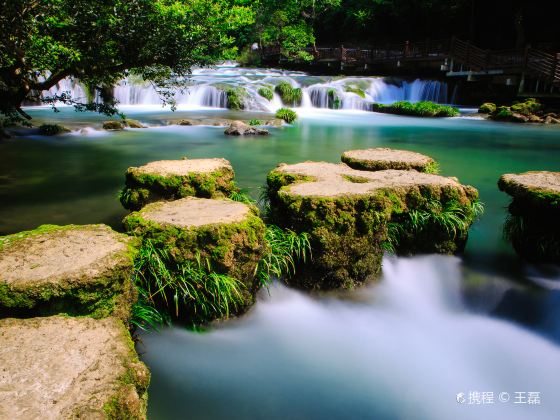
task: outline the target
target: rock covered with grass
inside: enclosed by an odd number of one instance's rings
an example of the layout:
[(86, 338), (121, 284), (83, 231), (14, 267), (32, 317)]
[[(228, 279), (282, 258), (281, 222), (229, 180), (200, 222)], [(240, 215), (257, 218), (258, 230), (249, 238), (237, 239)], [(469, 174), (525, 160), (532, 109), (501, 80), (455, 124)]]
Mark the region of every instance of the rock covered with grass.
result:
[(560, 172), (534, 171), (518, 174), (505, 174), (498, 180), (498, 185), (501, 190), (512, 196), (512, 201), (509, 207), (509, 213), (504, 228), (505, 237), (511, 242), (514, 248), (519, 255), (531, 261), (560, 263)]
[[(508, 106), (494, 106), (494, 109), (487, 108), (488, 112), (488, 119), (500, 121), (523, 123), (535, 123), (558, 124), (560, 123), (560, 114), (552, 112), (546, 109), (544, 105), (534, 98), (529, 98), (524, 101), (517, 101)], [(483, 104), (482, 108), (487, 104)]]
[(32, 231), (28, 231), (0, 238), (0, 315), (24, 317), (43, 316), (56, 314), (85, 315), (97, 318), (115, 316), (125, 321), (130, 317), (130, 308), (136, 299), (136, 294), (130, 279), (133, 268), (133, 260), (135, 255), (134, 240), (128, 236), (114, 232), (105, 225), (66, 226), (44, 225)]
[(330, 289), (340, 287), (349, 288), (380, 272), (383, 250), (390, 250), (399, 254), (427, 253), (434, 252), (450, 254), (461, 251), (466, 243), (468, 229), (479, 211), (478, 194), (474, 188), (461, 185), (454, 179), (414, 171), (384, 170), (374, 172), (354, 170), (346, 165), (321, 162), (306, 162), (292, 165), (281, 165), (269, 173), (267, 180), (270, 205), (270, 216), (273, 223), (296, 232), (307, 232), (311, 242), (313, 261), (304, 267), (302, 275), (297, 278), (299, 285), (308, 288)]
[(372, 111), (392, 114), (425, 117), (454, 117), (459, 115), (459, 111), (454, 107), (447, 105), (442, 105), (428, 101), (422, 101), (414, 103), (406, 101), (399, 101), (389, 105), (379, 104), (372, 104)]
[(438, 165), (431, 157), (415, 152), (385, 148), (371, 148), (373, 149), (353, 150), (347, 151), (342, 154), (341, 160), (349, 166), (354, 169), (360, 170), (375, 171), (390, 169), (407, 170), (416, 170), (420, 172), (431, 173), (438, 173)]
[(72, 418), (97, 419), (146, 419), (147, 391), (150, 379), (149, 371), (143, 363), (139, 361), (127, 330), (121, 322), (114, 318), (98, 319), (54, 316), (42, 318), (22, 319), (0, 319), (0, 365), (2, 369), (0, 376), (0, 387), (2, 394), (0, 401), (0, 417), (8, 419), (68, 419)]
[(230, 163), (224, 159), (215, 158), (211, 159), (191, 159), (154, 161), (140, 167), (131, 167), (125, 172), (126, 184), (120, 195), (120, 201), (125, 208), (132, 210), (138, 210), (148, 203), (163, 200), (172, 200), (192, 196), (209, 198), (220, 197), (226, 197), (237, 190), (234, 183), (234, 172)]
[(39, 134), (43, 135), (44, 136), (53, 136), (58, 135), (65, 134), (70, 132), (70, 129), (58, 124), (43, 124), (38, 128), (39, 130)]
[(230, 200), (218, 200), (189, 197), (174, 201), (153, 203), (126, 217), (124, 223), (128, 233), (142, 238), (143, 244), (140, 254), (139, 269), (144, 272), (157, 273), (151, 285), (146, 283), (145, 287), (155, 287), (165, 291), (158, 299), (178, 303), (173, 312), (185, 319), (203, 322), (241, 312), (254, 301), (254, 295), (259, 285), (254, 276), (258, 263), (266, 249), (264, 239), (265, 225), (258, 215), (258, 210), (250, 205)]

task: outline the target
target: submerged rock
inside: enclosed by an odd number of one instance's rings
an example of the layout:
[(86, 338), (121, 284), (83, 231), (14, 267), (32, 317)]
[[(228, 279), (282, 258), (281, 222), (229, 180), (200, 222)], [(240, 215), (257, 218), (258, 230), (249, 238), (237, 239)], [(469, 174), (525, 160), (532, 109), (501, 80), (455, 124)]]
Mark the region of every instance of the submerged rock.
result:
[(453, 179), (414, 171), (386, 170), (373, 172), (353, 170), (346, 165), (321, 162), (307, 162), (291, 165), (281, 165), (269, 173), (267, 180), (272, 222), (282, 227), (309, 234), (312, 248), (313, 261), (303, 267), (302, 275), (295, 278), (299, 286), (315, 289), (346, 288), (352, 287), (379, 273), (384, 249), (389, 248), (398, 254), (427, 253), (455, 253), (462, 250), (466, 242), (469, 227), (477, 213), (478, 193), (474, 188), (462, 185)]
[[(165, 255), (167, 267), (172, 276), (177, 276), (186, 263), (198, 268), (227, 276), (241, 282), (240, 287), (241, 301), (237, 308), (230, 308), (233, 313), (241, 311), (254, 302), (254, 295), (259, 286), (258, 282), (255, 278), (255, 272), (258, 262), (265, 250), (264, 237), (265, 225), (258, 215), (258, 211), (255, 207), (235, 201), (189, 197), (175, 201), (154, 203), (148, 205), (138, 212), (134, 212), (125, 218), (124, 225), (130, 234), (140, 237), (161, 255)], [(186, 310), (193, 316), (196, 300), (190, 296), (180, 299)], [(207, 284), (201, 283), (196, 286), (199, 293), (206, 293)], [(210, 319), (215, 315), (224, 315), (220, 312), (216, 314), (206, 314)]]
[(270, 131), (253, 126), (251, 126), (241, 121), (235, 121), (223, 132), (227, 135), (236, 135), (234, 136), (243, 135), (268, 135)]
[(536, 262), (551, 262), (556, 263), (560, 262), (560, 172), (534, 171), (518, 174), (504, 174), (497, 183), (500, 189), (514, 198), (509, 206), (509, 215), (504, 226), (504, 235), (512, 244), (517, 253), (528, 260)]
[(354, 169), (360, 170), (375, 171), (390, 169), (409, 170), (415, 170), (427, 173), (437, 173), (438, 170), (436, 162), (430, 157), (419, 153), (409, 151), (384, 148), (372, 148), (374, 149), (354, 150), (347, 151), (342, 154), (341, 160), (349, 166)]
[(0, 319), (0, 365), (2, 369), (0, 376), (0, 387), (2, 395), (0, 399), (0, 417), (7, 419), (137, 419), (146, 419), (147, 396), (150, 374), (145, 365), (139, 361), (128, 332), (122, 323), (114, 318), (99, 320), (88, 318), (55, 317), (24, 319)]
[(226, 197), (237, 190), (233, 181), (234, 173), (232, 166), (227, 160), (215, 158), (213, 159), (191, 159), (158, 161), (152, 162), (140, 167), (130, 167), (126, 173), (126, 185), (120, 195), (120, 201), (125, 208), (132, 210), (138, 210), (148, 203), (163, 200), (172, 200), (190, 196), (194, 196), (207, 198)]
[(136, 293), (130, 279), (132, 273), (135, 251), (133, 247), (133, 238), (115, 232), (105, 225), (65, 226), (44, 225), (35, 230), (20, 233), (0, 238), (0, 316), (16, 316), (21, 317), (44, 316), (58, 314), (85, 315), (97, 318), (115, 316), (127, 322), (130, 316), (131, 305), (136, 301)]

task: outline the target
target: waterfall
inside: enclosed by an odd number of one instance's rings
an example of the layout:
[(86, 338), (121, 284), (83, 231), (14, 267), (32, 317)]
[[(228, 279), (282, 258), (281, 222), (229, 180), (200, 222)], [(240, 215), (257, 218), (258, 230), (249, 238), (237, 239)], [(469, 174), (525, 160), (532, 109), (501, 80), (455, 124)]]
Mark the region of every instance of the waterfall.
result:
[[(301, 108), (325, 108), (351, 110), (368, 110), (371, 103), (391, 103), (403, 100), (414, 102), (425, 100), (441, 103), (448, 103), (447, 83), (441, 81), (416, 79), (412, 81), (392, 78), (374, 77), (356, 77), (336, 78), (311, 76), (302, 72), (293, 72), (271, 69), (246, 69), (230, 64), (214, 68), (194, 69), (188, 80), (185, 88), (177, 91), (175, 97), (177, 106), (190, 109), (203, 108), (227, 108), (228, 102), (225, 88), (242, 88), (245, 93), (243, 100), (246, 110), (273, 112), (283, 106), (280, 97), (275, 93), (273, 99), (269, 101), (258, 94), (259, 89), (265, 87), (273, 90), (275, 85), (282, 81), (287, 81), (294, 87), (299, 87), (303, 90)], [(114, 89), (114, 96), (120, 105), (160, 105), (162, 101), (153, 85), (132, 77), (119, 82)], [(64, 79), (43, 96), (69, 92), (73, 98), (82, 101), (87, 101), (86, 89), (76, 79)]]

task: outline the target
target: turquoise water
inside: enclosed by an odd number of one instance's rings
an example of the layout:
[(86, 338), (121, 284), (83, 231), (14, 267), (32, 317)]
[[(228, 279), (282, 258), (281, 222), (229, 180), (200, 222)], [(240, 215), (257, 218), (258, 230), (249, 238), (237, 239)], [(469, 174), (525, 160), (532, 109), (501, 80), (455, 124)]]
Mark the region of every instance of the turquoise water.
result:
[[(560, 170), (560, 129), (552, 126), (524, 126), (462, 118), (433, 120), (365, 113), (319, 110), (305, 112), (296, 125), (271, 129), (269, 137), (233, 138), (223, 135), (223, 128), (168, 126), (108, 133), (94, 130), (51, 138), (28, 135), (0, 144), (0, 235), (33, 228), (44, 223), (107, 223), (118, 229), (125, 213), (116, 198), (127, 167), (161, 159), (224, 157), (232, 162), (238, 184), (256, 197), (268, 171), (281, 162), (293, 163), (308, 160), (338, 161), (343, 150), (380, 146), (419, 151), (440, 161), (443, 176), (455, 176), (478, 189), (487, 209), (484, 215), (473, 227), (463, 258), (433, 257), (387, 259), (384, 279), (378, 284), (343, 296), (310, 297), (278, 286), (260, 300), (255, 309), (242, 319), (220, 325), (215, 331), (201, 335), (173, 328), (143, 337), (143, 357), (153, 371), (149, 413), (154, 419), (197, 418), (375, 418), (432, 419), (463, 418), (553, 418), (559, 412), (560, 366), (560, 268), (529, 266), (518, 260), (500, 234), (509, 198), (497, 189), (496, 182), (502, 173), (532, 170)], [(536, 407), (498, 403), (489, 407), (468, 407), (455, 402), (456, 392), (487, 391), (542, 391), (544, 401)], [(171, 113), (154, 109), (130, 108), (127, 115), (151, 125), (182, 117), (233, 117), (237, 114), (222, 110)], [(54, 116), (47, 109), (30, 109), (33, 117), (56, 119), (74, 128), (88, 126), (98, 129), (103, 118), (66, 109)], [(263, 114), (243, 114), (244, 119)]]

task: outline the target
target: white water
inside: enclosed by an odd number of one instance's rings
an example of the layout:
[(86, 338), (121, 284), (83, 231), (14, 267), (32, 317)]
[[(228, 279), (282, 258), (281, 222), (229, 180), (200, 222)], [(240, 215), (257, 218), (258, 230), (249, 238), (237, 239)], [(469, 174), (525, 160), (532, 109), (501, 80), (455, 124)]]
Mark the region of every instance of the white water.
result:
[[(325, 77), (314, 77), (301, 72), (292, 72), (268, 69), (245, 69), (232, 65), (208, 69), (195, 69), (188, 81), (188, 87), (182, 91), (176, 91), (176, 102), (180, 109), (227, 108), (227, 97), (223, 90), (224, 86), (242, 87), (248, 92), (244, 102), (246, 110), (273, 112), (282, 107), (282, 101), (276, 93), (271, 102), (257, 94), (259, 89), (265, 86), (272, 87), (282, 81), (287, 81), (295, 87), (301, 87), (303, 91), (303, 99), (300, 107), (305, 109), (329, 107), (328, 92), (335, 92), (340, 101), (339, 109), (366, 110), (371, 102), (388, 103), (403, 100), (414, 102), (428, 100), (443, 103), (448, 103), (447, 86), (444, 82), (418, 79), (411, 81), (388, 79), (377, 77), (356, 77), (336, 79)], [(158, 105), (162, 102), (157, 92), (150, 84), (139, 81), (122, 80), (114, 90), (114, 96), (121, 105)], [(69, 92), (73, 98), (85, 100), (86, 96), (83, 86), (73, 80), (65, 79), (43, 96)], [(365, 98), (346, 90), (350, 87), (357, 87), (365, 92)]]
[[(152, 418), (179, 418), (186, 412), (191, 419), (384, 419), (421, 420), (477, 419), (503, 420), (530, 419), (558, 419), (560, 400), (557, 393), (560, 388), (560, 349), (554, 344), (512, 323), (469, 312), (462, 303), (462, 289), (467, 286), (460, 260), (452, 257), (427, 256), (410, 259), (400, 258), (385, 259), (382, 283), (356, 292), (354, 300), (314, 299), (302, 293), (279, 286), (272, 287), (270, 297), (264, 294), (251, 313), (238, 321), (206, 334), (196, 334), (177, 328), (143, 336), (143, 358), (153, 371), (149, 410)], [(471, 392), (494, 392), (495, 403), (482, 405), (458, 404), (456, 395), (464, 392), (467, 399)], [(540, 392), (541, 403), (537, 405), (515, 404), (515, 392)], [(512, 399), (506, 403), (497, 400), (501, 392), (508, 392)], [(508, 289), (499, 287), (494, 300), (501, 301)]]

